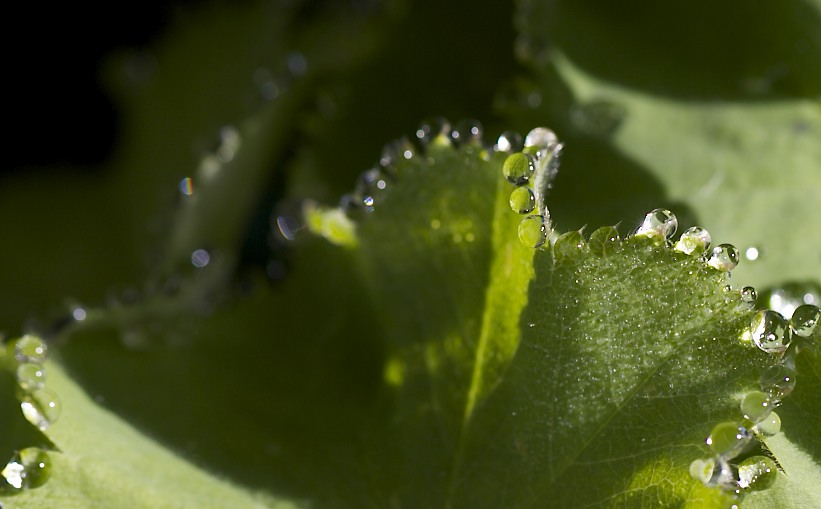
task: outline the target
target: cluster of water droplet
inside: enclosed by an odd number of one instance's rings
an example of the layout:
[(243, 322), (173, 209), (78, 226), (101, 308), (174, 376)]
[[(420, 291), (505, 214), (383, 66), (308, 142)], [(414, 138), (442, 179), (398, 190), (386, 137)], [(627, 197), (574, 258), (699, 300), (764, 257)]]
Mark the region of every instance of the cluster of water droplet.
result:
[[(60, 415), (61, 405), (56, 394), (45, 387), (46, 370), (43, 364), (47, 357), (48, 349), (44, 341), (35, 335), (28, 334), (4, 344), (4, 357), (9, 359), (8, 365), (14, 372), (22, 414), (27, 421), (41, 430), (47, 429)], [(31, 446), (16, 452), (0, 474), (4, 481), (3, 489), (11, 491), (38, 487), (45, 482), (50, 474), (50, 462), (47, 452)]]
[(530, 131), (523, 140), (519, 134), (514, 132), (505, 132), (498, 139), (495, 147), (497, 151), (510, 153), (502, 167), (502, 173), (506, 180), (515, 187), (510, 194), (509, 203), (512, 210), (519, 214), (527, 215), (520, 223), (518, 230), (520, 240), (526, 245), (536, 248), (544, 245), (550, 233), (551, 227), (549, 212), (545, 204), (545, 195), (558, 170), (559, 158), (563, 146), (553, 131), (542, 126)]

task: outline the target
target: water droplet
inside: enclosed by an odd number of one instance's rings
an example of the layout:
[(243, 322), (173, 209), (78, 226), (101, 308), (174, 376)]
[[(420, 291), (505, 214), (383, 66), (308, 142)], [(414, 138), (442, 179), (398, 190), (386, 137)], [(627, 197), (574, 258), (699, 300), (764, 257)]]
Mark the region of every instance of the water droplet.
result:
[(743, 416), (753, 422), (756, 423), (764, 419), (772, 410), (772, 406), (768, 395), (760, 391), (753, 391), (744, 395), (740, 404), (740, 408)]
[(710, 458), (706, 459), (699, 459), (694, 461), (690, 464), (689, 471), (690, 475), (695, 479), (700, 481), (708, 487), (721, 487), (725, 488), (734, 484), (734, 480), (731, 468), (725, 459), (721, 458)]
[(512, 131), (505, 131), (500, 135), (494, 148), (498, 152), (512, 153), (520, 151), (523, 149), (523, 141), (522, 137), (518, 132)]
[(723, 272), (727, 272), (733, 269), (737, 266), (739, 259), (739, 254), (737, 249), (731, 244), (722, 244), (713, 248), (707, 264), (716, 269)]
[(777, 364), (764, 370), (759, 379), (761, 390), (769, 395), (771, 401), (776, 405), (794, 390), (796, 383), (796, 375), (795, 371), (781, 364)]
[(355, 187), (354, 196), (358, 198), (358, 205), (364, 206), (367, 211), (372, 211), (380, 195), (388, 188), (388, 178), (386, 173), (379, 168), (372, 168), (361, 173), (358, 179)]
[(438, 144), (450, 144), (449, 134), (451, 129), (449, 121), (443, 117), (433, 117), (424, 121), (415, 132), (416, 138), (424, 148), (435, 141)]
[(211, 257), (208, 251), (203, 249), (198, 249), (193, 251), (191, 255), (191, 262), (194, 267), (199, 268), (204, 268), (210, 263)]
[[(275, 221), (277, 229), (285, 240), (292, 241), (295, 239), (296, 233), (304, 227), (295, 217), (287, 215), (278, 215)], [(345, 195), (341, 201), (346, 201), (346, 196), (347, 196), (351, 199), (352, 203), (355, 203), (355, 199), (349, 195)], [(343, 203), (340, 203), (340, 207), (344, 210), (348, 208), (343, 207)]]
[(518, 235), (521, 242), (530, 247), (538, 248), (545, 243), (547, 236), (547, 225), (543, 216), (537, 215), (532, 215), (524, 218), (520, 223), (518, 229)]
[(678, 225), (676, 216), (669, 210), (659, 208), (647, 213), (643, 222), (636, 232), (636, 236), (660, 237), (665, 239), (671, 237), (675, 232)]
[(529, 187), (523, 186), (522, 187), (518, 187), (513, 190), (510, 195), (509, 202), (512, 210), (520, 214), (526, 214), (531, 212), (535, 207), (536, 202), (534, 193)]
[(697, 459), (692, 462), (689, 467), (689, 472), (692, 478), (706, 484), (712, 476), (716, 461), (711, 458), (707, 459)]
[(88, 315), (86, 310), (82, 307), (76, 306), (71, 309), (72, 318), (76, 321), (80, 322), (86, 319)]
[(570, 263), (578, 261), (582, 256), (585, 243), (582, 235), (580, 231), (571, 231), (563, 234), (557, 239), (553, 247), (554, 256), (557, 263)]
[(772, 486), (775, 481), (778, 470), (774, 461), (768, 457), (759, 455), (749, 457), (738, 464), (738, 486), (744, 489), (759, 490), (763, 490)]
[(47, 356), (48, 350), (47, 346), (43, 340), (34, 335), (26, 334), (19, 338), (13, 342), (15, 358), (20, 362), (43, 363)]
[(781, 428), (781, 418), (776, 412), (772, 411), (755, 426), (759, 432), (767, 436), (772, 436), (778, 434)]
[(762, 350), (768, 353), (782, 353), (787, 349), (792, 339), (792, 333), (788, 322), (780, 313), (770, 310), (761, 310), (753, 317), (751, 327), (751, 333), (754, 343)]
[(754, 304), (757, 298), (757, 293), (754, 287), (746, 286), (741, 291), (741, 300), (745, 303), (750, 305)]
[(791, 318), (795, 310), (800, 306), (804, 304), (812, 304), (817, 306), (821, 305), (821, 286), (814, 283), (790, 283), (778, 288), (772, 289), (763, 293), (762, 298), (762, 303), (770, 309), (777, 311), (787, 318)]
[(543, 127), (538, 127), (531, 130), (526, 136), (524, 144), (525, 147), (536, 147), (550, 151), (554, 149), (558, 143), (558, 139), (555, 133), (550, 129)]
[(728, 460), (737, 456), (741, 453), (751, 440), (751, 436), (747, 429), (733, 422), (722, 422), (713, 428), (706, 442), (715, 453), (721, 457)]
[(18, 385), (25, 391), (29, 392), (43, 387), (46, 379), (46, 372), (44, 367), (36, 363), (22, 363), (18, 365), (15, 375)]
[(606, 100), (593, 100), (580, 105), (573, 107), (571, 111), (571, 121), (576, 128), (581, 132), (588, 135), (598, 137), (607, 137), (613, 135), (621, 124), (626, 116), (626, 109), (618, 103)]
[(26, 420), (40, 429), (44, 430), (56, 421), (60, 414), (61, 409), (61, 405), (57, 396), (51, 391), (47, 389), (38, 389), (24, 394), (22, 398), (21, 405), (22, 412)]
[(478, 120), (472, 119), (461, 119), (456, 125), (450, 134), (451, 138), (456, 144), (461, 146), (466, 145), (470, 145), (481, 146), (483, 129), (481, 124)]
[(179, 190), (182, 195), (186, 196), (190, 196), (194, 194), (193, 181), (190, 177), (187, 177), (182, 179), (179, 183)]
[(379, 165), (382, 170), (389, 174), (395, 174), (399, 162), (403, 160), (408, 160), (412, 158), (414, 154), (414, 149), (406, 137), (391, 141), (384, 145), (382, 151), (379, 161)]
[(38, 488), (43, 485), (49, 478), (51, 474), (51, 461), (48, 454), (44, 451), (38, 448), (30, 447), (21, 450), (15, 453), (0, 474), (9, 486), (17, 490)]
[(620, 245), (620, 238), (618, 232), (614, 226), (597, 228), (590, 236), (588, 243), (591, 252), (599, 256), (605, 257), (614, 254), (618, 249)]
[(790, 322), (793, 332), (800, 337), (810, 337), (813, 333), (821, 317), (821, 308), (812, 304), (804, 304), (795, 309)]
[(676, 244), (675, 243), (674, 249), (685, 254), (700, 255), (708, 249), (711, 243), (711, 236), (707, 230), (698, 226), (694, 226), (683, 232)]
[(536, 166), (536, 161), (532, 156), (520, 152), (508, 156), (503, 165), (503, 174), (508, 181), (515, 185), (523, 185), (528, 182), (535, 170)]

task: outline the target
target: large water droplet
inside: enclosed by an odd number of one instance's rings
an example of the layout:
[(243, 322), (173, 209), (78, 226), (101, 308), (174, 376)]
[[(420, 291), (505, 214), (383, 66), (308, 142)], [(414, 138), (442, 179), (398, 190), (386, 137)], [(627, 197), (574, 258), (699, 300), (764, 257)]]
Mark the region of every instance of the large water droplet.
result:
[(589, 238), (588, 245), (591, 252), (598, 256), (606, 257), (612, 255), (619, 249), (621, 241), (618, 232), (615, 227), (610, 226), (599, 228), (592, 233)]
[(751, 327), (751, 333), (754, 343), (762, 350), (769, 353), (781, 353), (785, 351), (791, 343), (792, 337), (792, 333), (788, 322), (780, 313), (770, 310), (761, 310), (753, 317)]
[(549, 150), (553, 150), (558, 143), (558, 139), (555, 133), (551, 130), (544, 127), (538, 127), (533, 129), (526, 135), (524, 145), (526, 147), (536, 147)]
[(46, 359), (48, 352), (47, 346), (42, 339), (34, 335), (26, 334), (13, 342), (15, 358), (20, 362), (42, 363)]
[(694, 226), (683, 232), (676, 244), (673, 249), (686, 254), (699, 255), (705, 252), (709, 247), (711, 243), (711, 236), (707, 230), (698, 226)]
[(530, 247), (537, 248), (541, 246), (545, 243), (547, 236), (547, 225), (544, 217), (539, 215), (531, 215), (523, 219), (520, 223), (518, 229), (518, 236), (522, 243)]
[(817, 306), (810, 304), (804, 304), (795, 309), (790, 322), (793, 332), (800, 337), (810, 337), (813, 333), (821, 317), (821, 309)]
[(434, 142), (441, 144), (450, 144), (450, 123), (445, 117), (433, 117), (424, 121), (415, 132), (416, 138), (424, 148)]
[(565, 263), (574, 263), (582, 258), (585, 243), (582, 234), (578, 231), (571, 231), (563, 234), (557, 239), (553, 247), (554, 256), (558, 264)]
[(769, 488), (775, 482), (778, 470), (774, 461), (767, 456), (752, 456), (739, 463), (738, 468), (738, 486), (744, 489), (759, 490), (763, 490)]
[(775, 411), (771, 411), (766, 417), (756, 424), (755, 428), (761, 433), (767, 436), (772, 436), (778, 434), (781, 428), (781, 418)]
[(483, 129), (481, 124), (478, 120), (472, 119), (463, 119), (458, 122), (450, 134), (453, 141), (460, 146), (468, 145), (481, 146)]
[(18, 365), (16, 372), (16, 379), (19, 387), (25, 391), (29, 392), (43, 387), (46, 379), (46, 373), (45, 369), (42, 365), (35, 363), (22, 363)]
[(715, 453), (721, 457), (728, 460), (737, 456), (741, 453), (751, 440), (751, 436), (747, 429), (733, 422), (721, 422), (713, 428), (706, 442)]
[(42, 486), (49, 478), (51, 474), (51, 460), (46, 452), (38, 448), (30, 447), (21, 450), (15, 453), (0, 474), (5, 481), (7, 485), (16, 490), (31, 489)]
[(23, 395), (21, 403), (22, 412), (25, 418), (32, 424), (42, 430), (46, 429), (58, 419), (61, 409), (61, 405), (57, 396), (51, 391), (47, 389), (37, 389)]
[(508, 156), (503, 165), (503, 174), (508, 181), (515, 185), (523, 185), (528, 182), (535, 170), (536, 166), (536, 160), (530, 155), (520, 152)]
[(764, 370), (759, 379), (760, 386), (762, 391), (769, 395), (772, 402), (777, 405), (780, 401), (794, 390), (796, 383), (796, 375), (795, 371), (781, 364), (777, 364)]
[(513, 190), (510, 195), (509, 202), (512, 210), (520, 214), (527, 214), (534, 210), (536, 203), (535, 195), (531, 189), (525, 185), (521, 187), (518, 187)]
[(494, 147), (497, 152), (513, 153), (523, 150), (523, 141), (522, 137), (518, 132), (512, 131), (504, 131), (499, 137)]
[(754, 423), (761, 421), (773, 410), (768, 395), (760, 391), (753, 391), (744, 395), (740, 404), (740, 408), (743, 416)]
[(647, 213), (643, 222), (636, 232), (636, 236), (660, 237), (665, 239), (671, 237), (675, 232), (678, 226), (677, 219), (671, 211), (659, 208)]
[(737, 266), (739, 259), (739, 254), (737, 249), (731, 244), (722, 244), (713, 248), (707, 264), (720, 271), (727, 272), (733, 269)]

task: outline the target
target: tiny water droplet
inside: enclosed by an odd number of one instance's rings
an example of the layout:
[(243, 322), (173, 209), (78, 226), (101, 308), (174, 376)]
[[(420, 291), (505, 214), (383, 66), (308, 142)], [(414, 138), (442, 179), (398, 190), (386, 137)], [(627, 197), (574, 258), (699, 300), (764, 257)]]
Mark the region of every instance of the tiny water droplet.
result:
[(768, 395), (760, 391), (753, 391), (744, 395), (740, 404), (740, 408), (743, 416), (754, 423), (757, 423), (764, 419), (772, 410), (772, 406)]
[(532, 215), (524, 218), (520, 223), (518, 229), (518, 236), (522, 243), (530, 247), (537, 248), (541, 246), (545, 243), (547, 236), (547, 226), (544, 217), (539, 215)]
[(776, 405), (794, 390), (796, 383), (796, 375), (795, 371), (781, 364), (776, 364), (764, 370), (759, 379), (760, 386), (762, 391), (768, 394), (771, 400)]
[(72, 318), (76, 321), (80, 322), (84, 321), (87, 317), (87, 311), (83, 307), (77, 306), (71, 309)]
[(524, 147), (537, 147), (541, 149), (546, 149), (549, 151), (555, 148), (558, 143), (558, 139), (555, 133), (550, 129), (543, 127), (538, 127), (533, 129), (525, 136)]
[(794, 333), (802, 338), (810, 337), (813, 333), (821, 317), (821, 308), (812, 304), (803, 304), (794, 310), (790, 323)]
[(773, 436), (779, 433), (781, 428), (781, 418), (775, 411), (771, 411), (768, 415), (759, 422), (755, 426), (758, 431), (766, 436)]
[(754, 304), (757, 298), (757, 293), (754, 287), (746, 286), (741, 291), (741, 300), (745, 303), (750, 305)]
[(637, 236), (669, 238), (675, 233), (678, 225), (676, 216), (669, 210), (659, 208), (647, 213), (643, 222), (636, 232)]
[(759, 490), (763, 490), (772, 486), (776, 479), (778, 470), (774, 461), (770, 458), (765, 456), (758, 455), (749, 457), (738, 464), (738, 484), (742, 489)]
[(203, 249), (198, 249), (193, 251), (191, 255), (191, 262), (194, 267), (199, 268), (204, 268), (210, 263), (211, 257), (208, 251)]
[(13, 342), (14, 348), (14, 357), (20, 362), (41, 363), (45, 361), (48, 353), (48, 348), (44, 341), (40, 338), (33, 335), (27, 334), (22, 336)]
[(512, 131), (504, 131), (499, 137), (494, 147), (497, 152), (513, 153), (523, 150), (523, 141), (522, 137), (518, 132)]
[(187, 177), (182, 179), (179, 183), (179, 190), (182, 195), (186, 196), (190, 196), (194, 194), (193, 181), (191, 177)]
[(32, 424), (42, 430), (44, 430), (58, 419), (61, 409), (61, 405), (57, 396), (51, 391), (47, 389), (37, 389), (23, 395), (21, 403), (22, 412), (25, 418)]
[(481, 123), (477, 120), (473, 119), (461, 119), (455, 126), (450, 135), (453, 142), (460, 146), (471, 145), (480, 146), (482, 142), (482, 133), (483, 131)]
[(34, 447), (29, 447), (16, 452), (0, 474), (7, 484), (16, 490), (31, 489), (42, 486), (49, 478), (51, 474), (51, 461), (48, 454), (41, 449)]
[(691, 462), (689, 468), (689, 472), (692, 478), (706, 484), (711, 479), (715, 465), (715, 460), (711, 458), (705, 459), (697, 459)]
[(404, 137), (392, 141), (384, 145), (381, 154), (379, 161), (379, 165), (382, 170), (389, 174), (395, 174), (399, 162), (403, 160), (408, 160), (412, 158), (414, 154), (414, 148), (407, 139)]
[(723, 272), (727, 272), (733, 269), (737, 266), (739, 259), (739, 254), (737, 249), (731, 244), (722, 244), (713, 248), (707, 264), (716, 269)]
[(736, 423), (727, 421), (717, 424), (712, 430), (706, 442), (715, 453), (721, 457), (728, 460), (737, 456), (741, 453), (751, 440), (751, 435), (745, 427), (740, 426)]
[(416, 138), (424, 148), (434, 142), (441, 144), (450, 144), (449, 134), (450, 134), (450, 122), (445, 117), (433, 117), (424, 121), (415, 132)]
[(527, 214), (534, 210), (536, 203), (535, 196), (532, 190), (526, 186), (514, 188), (510, 195), (509, 203), (512, 210), (520, 214)]
[(618, 232), (615, 227), (609, 226), (599, 228), (593, 232), (590, 236), (588, 243), (591, 252), (599, 256), (605, 257), (614, 254), (618, 249), (620, 245), (620, 238)]
[(28, 392), (44, 387), (46, 376), (45, 368), (41, 364), (27, 362), (19, 364), (15, 373), (17, 382), (21, 389)]
[(789, 323), (780, 313), (770, 310), (761, 310), (753, 317), (751, 325), (751, 333), (754, 343), (762, 350), (768, 353), (782, 353), (788, 348), (792, 339), (792, 332)]
[(580, 231), (571, 231), (565, 233), (558, 237), (553, 247), (554, 256), (557, 263), (571, 263), (580, 260), (582, 257), (585, 244), (583, 237)]
[(708, 249), (711, 243), (711, 236), (707, 230), (698, 226), (694, 226), (683, 232), (676, 244), (675, 243), (674, 249), (685, 254), (700, 255)]
[(503, 164), (503, 174), (508, 181), (515, 185), (525, 185), (534, 173), (536, 166), (536, 162), (533, 156), (520, 152), (509, 155)]
[(725, 459), (721, 458), (695, 459), (690, 465), (689, 472), (692, 477), (709, 487), (720, 487), (725, 488), (731, 486), (734, 482), (732, 471)]

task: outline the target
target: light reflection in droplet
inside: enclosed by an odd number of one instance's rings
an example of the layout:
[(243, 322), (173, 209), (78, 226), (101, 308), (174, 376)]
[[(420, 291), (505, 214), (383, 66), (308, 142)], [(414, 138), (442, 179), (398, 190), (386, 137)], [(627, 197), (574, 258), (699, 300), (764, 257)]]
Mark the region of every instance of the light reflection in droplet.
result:
[(194, 266), (198, 268), (202, 268), (208, 265), (210, 261), (210, 254), (206, 250), (202, 249), (197, 249), (192, 253), (191, 258), (191, 262)]
[(182, 195), (187, 196), (191, 196), (194, 192), (192, 179), (189, 177), (187, 177), (182, 179), (179, 183), (179, 190)]
[(77, 321), (81, 321), (85, 320), (87, 316), (87, 312), (81, 307), (75, 307), (72, 311), (72, 317)]
[(752, 261), (756, 260), (760, 257), (760, 253), (759, 249), (753, 246), (749, 247), (745, 250), (745, 258), (748, 260)]

